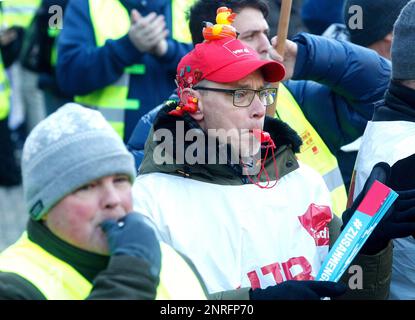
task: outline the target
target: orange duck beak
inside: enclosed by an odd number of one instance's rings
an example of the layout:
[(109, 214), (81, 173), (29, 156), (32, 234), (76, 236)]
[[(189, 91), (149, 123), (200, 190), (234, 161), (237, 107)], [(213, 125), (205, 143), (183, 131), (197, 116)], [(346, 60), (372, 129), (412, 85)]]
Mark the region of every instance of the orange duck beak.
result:
[(237, 14), (235, 13), (230, 14), (227, 18), (227, 20), (231, 23), (233, 23), (235, 19)]

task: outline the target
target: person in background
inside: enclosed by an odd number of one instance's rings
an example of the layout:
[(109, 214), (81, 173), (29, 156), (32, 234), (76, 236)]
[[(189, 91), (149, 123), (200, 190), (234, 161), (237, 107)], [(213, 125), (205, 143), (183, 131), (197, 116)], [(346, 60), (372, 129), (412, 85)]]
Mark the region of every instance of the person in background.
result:
[[(362, 134), (367, 122), (372, 116), (374, 103), (382, 98), (389, 82), (390, 64), (373, 52), (347, 43), (343, 43), (312, 35), (301, 33), (291, 41), (287, 41), (287, 53), (284, 63), (287, 68), (287, 74), (283, 82), (279, 86), (278, 96), (275, 116), (288, 123), (302, 137), (304, 144), (298, 157), (302, 161), (318, 171), (324, 178), (332, 196), (335, 214), (341, 215), (346, 205), (346, 189), (351, 179), (355, 158), (350, 158), (339, 149), (345, 144), (352, 142)], [(201, 43), (203, 39), (200, 30), (202, 21), (214, 21), (217, 8), (227, 4), (238, 14), (232, 24), (240, 32), (238, 39), (255, 50), (264, 59), (270, 58), (270, 53), (276, 59), (280, 58), (275, 55), (268, 38), (268, 25), (266, 21), (268, 10), (265, 2), (257, 0), (231, 1), (209, 0), (211, 1), (198, 1), (191, 7), (189, 24), (194, 44)], [(161, 105), (140, 120), (128, 144), (129, 150), (135, 155), (137, 169), (143, 156), (144, 145), (154, 119)], [(177, 101), (177, 95), (170, 98)]]
[(28, 69), (38, 74), (38, 87), (42, 90), (45, 101), (46, 112), (48, 115), (54, 112), (61, 106), (73, 100), (73, 97), (68, 96), (63, 93), (58, 86), (56, 75), (57, 51), (57, 39), (63, 26), (63, 14), (67, 6), (68, 0), (42, 0), (40, 7), (37, 11), (28, 31), (28, 35), (25, 39), (22, 51), (21, 58), (22, 64)]
[[(332, 214), (330, 195), (321, 176), (314, 170), (297, 160), (296, 156), (302, 143), (300, 137), (285, 123), (280, 120), (265, 116), (266, 108), (274, 103), (276, 96), (274, 84), (284, 78), (285, 70), (281, 63), (270, 60), (262, 60), (256, 52), (235, 38), (236, 32), (226, 34), (218, 40), (209, 38), (211, 28), (203, 31), (207, 41), (197, 44), (194, 49), (182, 59), (177, 68), (178, 100), (169, 101), (158, 113), (147, 141), (139, 175), (133, 185), (134, 209), (152, 218), (159, 230), (162, 239), (191, 259), (207, 285), (210, 294), (222, 297), (257, 300), (290, 299), (319, 299), (324, 296), (337, 297), (345, 293), (345, 288), (339, 283), (314, 280), (328, 251), (330, 241), (335, 240), (341, 224), (340, 219)], [(388, 219), (382, 220), (361, 250), (355, 263), (362, 267), (363, 289), (348, 292), (350, 298), (385, 299), (388, 295), (391, 266), (391, 239), (396, 235), (391, 232)], [(411, 222), (406, 233), (415, 232), (415, 223)], [(397, 212), (392, 209), (388, 215), (392, 219), (396, 218)], [(347, 224), (350, 215), (345, 213), (342, 224)], [(415, 217), (412, 213), (404, 222)], [(225, 7), (220, 12), (229, 12)]]
[(177, 1), (158, 0), (152, 1), (117, 0), (91, 0), (87, 1), (71, 1), (65, 10), (64, 25), (58, 41), (57, 79), (60, 89), (66, 94), (74, 97), (75, 102), (99, 110), (123, 139), (128, 140), (135, 125), (140, 118), (169, 95), (175, 86), (174, 81), (175, 68), (181, 57), (191, 49), (191, 41), (185, 17), (186, 8), (192, 1), (181, 0)]
[(9, 125), (12, 130), (16, 131), (21, 135), (20, 140), (24, 140), (28, 133), (46, 116), (43, 93), (37, 88), (38, 79), (38, 75), (28, 69), (21, 63), (20, 58), (22, 48), (28, 34), (28, 29), (35, 15), (36, 11), (40, 7), (41, 0), (6, 0), (1, 2), (3, 11), (3, 18), (0, 22), (2, 27), (15, 33), (15, 38), (13, 46), (14, 52), (4, 61), (8, 70), (12, 90), (11, 101), (11, 112), (9, 120)]
[[(409, 0), (380, 0), (376, 1), (366, 0), (346, 0), (344, 7), (344, 22), (350, 35), (350, 41), (355, 44), (375, 50), (381, 56), (389, 60), (391, 59), (391, 48), (393, 37), (393, 26), (399, 15), (403, 7), (407, 4)], [(354, 6), (360, 7), (360, 9), (354, 10)], [(360, 17), (363, 21), (359, 21)], [(361, 13), (361, 16), (357, 15)]]
[[(26, 141), (22, 157), (23, 186), (27, 210), (30, 216), (26, 230), (18, 241), (0, 253), (0, 299), (52, 300), (57, 299), (72, 300), (99, 299), (205, 299), (204, 290), (189, 265), (172, 249), (159, 241), (148, 219), (137, 213), (132, 212), (132, 201), (131, 186), (135, 178), (134, 160), (119, 137), (99, 112), (73, 104), (67, 104), (37, 125)], [(176, 281), (180, 277), (180, 286)]]
[[(365, 180), (374, 166), (379, 162), (387, 162), (392, 168), (389, 186), (396, 190), (415, 189), (415, 108), (415, 52), (411, 49), (415, 44), (415, 1), (410, 1), (402, 11), (394, 26), (393, 39), (391, 50), (392, 66), (392, 79), (383, 101), (379, 102), (374, 114), (373, 119), (369, 122), (364, 134), (361, 147), (356, 161), (355, 170), (356, 179), (351, 188), (354, 192), (354, 197), (362, 190)], [(409, 237), (394, 240), (393, 259), (393, 267), (390, 298), (394, 299), (415, 300), (415, 241), (412, 233)], [(415, 202), (407, 200), (400, 210), (415, 211)]]

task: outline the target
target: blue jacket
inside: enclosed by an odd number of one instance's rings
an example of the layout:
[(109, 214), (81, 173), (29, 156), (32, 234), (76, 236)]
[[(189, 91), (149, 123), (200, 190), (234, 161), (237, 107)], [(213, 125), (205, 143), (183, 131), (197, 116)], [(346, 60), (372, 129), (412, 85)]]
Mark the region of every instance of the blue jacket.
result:
[[(132, 75), (130, 83), (129, 98), (141, 100), (141, 108), (137, 111), (127, 110), (126, 117), (125, 140), (127, 141), (139, 118), (161, 102), (171, 93), (175, 86), (174, 82), (176, 71), (176, 67), (181, 58), (192, 48), (192, 44), (183, 44), (171, 39), (168, 40), (168, 52), (161, 58), (157, 58), (149, 54), (139, 52), (133, 45), (127, 35), (117, 40), (108, 40), (103, 47), (97, 48), (89, 10), (89, 1), (83, 0), (81, 1), (70, 1), (65, 12), (64, 25), (58, 41), (58, 59), (57, 68), (58, 82), (63, 92), (71, 96), (87, 94), (111, 84), (117, 81), (123, 73), (125, 68), (134, 64), (146, 64), (146, 71), (145, 75)], [(154, 11), (165, 16), (167, 28), (172, 29), (171, 1), (163, 0), (142, 1), (128, 0), (121, 0), (122, 4), (129, 10), (135, 8), (144, 16)]]
[[(348, 185), (355, 160), (356, 154), (343, 153), (340, 149), (343, 145), (351, 143), (363, 134), (367, 121), (371, 120), (376, 102), (382, 99), (388, 86), (391, 72), (391, 65), (389, 61), (379, 56), (375, 51), (351, 44), (305, 33), (301, 33), (293, 39), (298, 45), (297, 59), (293, 79), (284, 83), (299, 104), (306, 117), (317, 131), (331, 151), (337, 158), (346, 184)], [(143, 151), (147, 136), (158, 110), (153, 110), (139, 121), (129, 142), (128, 147), (135, 157), (137, 169), (140, 165), (143, 155)]]

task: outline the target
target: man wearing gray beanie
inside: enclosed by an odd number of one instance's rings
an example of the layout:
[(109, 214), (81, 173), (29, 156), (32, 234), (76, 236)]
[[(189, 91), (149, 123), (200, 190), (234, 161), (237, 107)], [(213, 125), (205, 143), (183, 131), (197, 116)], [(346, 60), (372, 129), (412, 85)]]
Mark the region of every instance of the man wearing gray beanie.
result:
[(344, 22), (349, 33), (351, 42), (377, 51), (380, 55), (390, 60), (391, 58), (390, 51), (392, 40), (392, 32), (393, 26), (400, 12), (409, 0), (346, 0), (344, 8)]
[[(415, 61), (415, 52), (413, 48), (415, 44), (415, 1), (411, 0), (403, 9), (394, 25), (392, 49), (392, 79), (383, 101), (379, 103), (372, 120), (366, 128), (361, 148), (355, 165), (356, 175), (356, 182), (355, 195), (361, 188), (363, 179), (377, 162), (386, 162), (393, 168), (389, 186), (396, 190), (413, 190), (406, 193), (415, 194)], [(415, 299), (415, 241), (414, 236), (394, 240), (393, 267), (390, 295), (390, 299)], [(407, 199), (406, 208), (401, 208), (408, 212), (415, 210), (415, 198)]]
[[(26, 230), (18, 241), (0, 254), (0, 299), (155, 299), (161, 286), (162, 298), (175, 297), (166, 295), (168, 291), (160, 271), (163, 251), (153, 228), (145, 217), (132, 211), (132, 198), (131, 187), (136, 174), (132, 155), (128, 152), (121, 139), (99, 112), (74, 104), (67, 104), (37, 125), (27, 139), (23, 149), (22, 166), (24, 196), (30, 218)], [(196, 289), (195, 283), (189, 283)], [(172, 267), (177, 267), (173, 262)]]

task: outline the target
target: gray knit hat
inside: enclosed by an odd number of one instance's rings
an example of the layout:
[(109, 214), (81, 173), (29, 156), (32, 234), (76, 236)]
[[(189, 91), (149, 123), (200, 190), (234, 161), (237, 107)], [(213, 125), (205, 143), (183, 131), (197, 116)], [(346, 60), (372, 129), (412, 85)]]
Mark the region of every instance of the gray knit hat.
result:
[[(350, 34), (350, 42), (366, 47), (367, 47), (382, 39), (387, 35), (392, 32), (394, 24), (400, 12), (409, 0), (346, 0), (344, 10), (344, 20)], [(349, 21), (353, 14), (349, 13), (349, 8), (356, 5), (362, 8), (363, 18), (363, 29), (351, 28)]]
[(396, 80), (415, 80), (415, 5), (415, 1), (410, 1), (404, 8), (394, 26), (394, 37), (391, 50), (392, 58), (392, 78)]
[(122, 140), (99, 112), (71, 103), (63, 106), (37, 125), (32, 131), (26, 141), (23, 149), (22, 162), (23, 187), (26, 204), (31, 217), (37, 221), (53, 206), (64, 197), (82, 186), (94, 180), (113, 174), (127, 174), (133, 183), (135, 177), (135, 169), (133, 157), (127, 150)]

